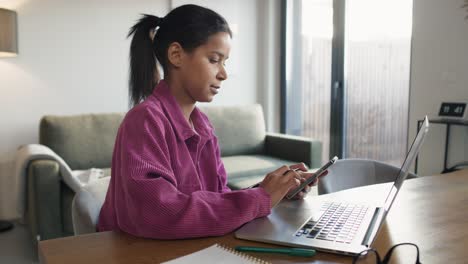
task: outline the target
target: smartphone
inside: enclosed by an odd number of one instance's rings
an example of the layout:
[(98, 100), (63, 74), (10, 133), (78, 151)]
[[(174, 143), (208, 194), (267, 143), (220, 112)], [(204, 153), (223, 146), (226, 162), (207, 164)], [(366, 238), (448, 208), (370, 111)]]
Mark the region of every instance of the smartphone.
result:
[(329, 161), (315, 172), (313, 176), (310, 177), (300, 185), (286, 195), (286, 198), (289, 199), (293, 198), (295, 196), (300, 192), (308, 185), (312, 183), (315, 179), (321, 175), (332, 165), (338, 160), (338, 157), (336, 156)]

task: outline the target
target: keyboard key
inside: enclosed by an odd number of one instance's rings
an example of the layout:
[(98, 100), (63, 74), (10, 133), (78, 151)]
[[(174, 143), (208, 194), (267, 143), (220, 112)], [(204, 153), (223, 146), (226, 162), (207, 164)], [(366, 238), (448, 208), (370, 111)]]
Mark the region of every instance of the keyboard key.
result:
[(309, 238), (313, 238), (320, 232), (318, 230), (311, 230), (308, 235), (307, 237)]
[(336, 203), (330, 203), (322, 206), (323, 210), (326, 210), (320, 219), (316, 220), (309, 220), (302, 228), (300, 234), (298, 231), (298, 236), (305, 235), (309, 238), (314, 239), (319, 239), (333, 241), (335, 240), (341, 243), (351, 243), (365, 215), (367, 208), (359, 206), (343, 203), (342, 204)]

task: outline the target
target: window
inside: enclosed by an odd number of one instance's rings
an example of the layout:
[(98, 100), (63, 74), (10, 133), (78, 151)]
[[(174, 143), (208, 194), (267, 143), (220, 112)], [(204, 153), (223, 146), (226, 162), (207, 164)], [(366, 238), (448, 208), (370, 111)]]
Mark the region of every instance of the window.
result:
[(403, 161), (407, 147), (408, 103), (409, 90), (412, 1), (402, 0), (389, 1), (377, 0), (351, 0), (347, 1), (331, 0), (284, 0), (285, 15), (284, 45), (283, 50), (285, 57), (283, 74), (282, 132), (320, 139), (324, 145), (323, 161), (337, 154), (341, 158), (368, 158), (382, 161), (399, 166)]

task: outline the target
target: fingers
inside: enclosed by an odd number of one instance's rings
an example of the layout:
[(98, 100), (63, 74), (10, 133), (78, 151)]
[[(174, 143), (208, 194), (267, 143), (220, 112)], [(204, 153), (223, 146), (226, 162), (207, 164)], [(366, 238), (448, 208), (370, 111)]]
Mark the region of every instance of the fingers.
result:
[(286, 166), (282, 166), (276, 170), (266, 175), (266, 176), (259, 186), (263, 188), (270, 195), (271, 199), (271, 206), (272, 208), (283, 199), (283, 198), (292, 187), (300, 185), (300, 181), (298, 178), (301, 176), (295, 171), (290, 169)]
[(305, 186), (303, 190), (297, 194), (291, 199), (296, 200), (300, 200), (305, 198), (309, 192), (310, 192), (311, 188), (310, 186)]
[[(293, 197), (288, 199), (291, 199), (296, 200), (303, 199), (305, 197), (310, 190), (310, 188), (309, 186), (305, 186), (302, 190)], [(302, 177), (296, 182), (299, 183), (295, 186), (290, 188), (288, 192), (288, 193), (292, 191), (298, 186), (305, 182), (306, 180), (306, 179)]]
[(300, 176), (305, 179), (307, 179), (311, 177), (315, 176), (315, 173), (307, 172), (300, 172)]
[(290, 166), (289, 167), (289, 168), (294, 170), (297, 169), (302, 170), (300, 171), (306, 172), (308, 170), (307, 166), (303, 163), (297, 163), (299, 164), (294, 164)]
[[(300, 178), (304, 179), (304, 181), (305, 181), (312, 177), (315, 177), (315, 173), (307, 172), (299, 172), (300, 176)], [(308, 184), (308, 186), (312, 186), (316, 184), (316, 180), (314, 180)]]
[(270, 173), (278, 174), (282, 175), (286, 173), (290, 170), (298, 170), (303, 172), (307, 172), (308, 170), (307, 166), (303, 163), (297, 163), (299, 164), (294, 164), (290, 166), (284, 165), (272, 172)]
[(305, 179), (301, 179), (297, 172), (292, 170), (289, 170), (285, 175), (281, 176), (281, 180), (282, 182), (281, 184), (283, 188), (284, 192), (281, 199), (290, 191), (293, 189), (294, 189), (300, 185), (304, 180)]
[[(319, 178), (326, 176), (328, 174), (328, 170), (325, 170), (325, 171), (309, 184), (307, 185), (309, 186), (313, 186), (318, 184)], [(315, 175), (315, 173), (301, 173), (301, 176), (307, 179), (311, 177), (314, 177)]]
[(290, 168), (288, 166), (284, 165), (274, 171), (269, 174), (276, 174), (281, 175), (285, 174), (289, 169), (290, 171)]
[(283, 177), (283, 180), (286, 182), (291, 180), (291, 178), (295, 178), (300, 179), (303, 177), (297, 171), (285, 165), (268, 174), (267, 176), (271, 177), (278, 176), (286, 176), (288, 177)]
[(303, 180), (304, 180), (302, 176), (297, 171), (293, 170), (289, 170), (284, 174), (283, 179), (285, 179), (289, 184), (290, 182), (290, 187), (300, 185)]

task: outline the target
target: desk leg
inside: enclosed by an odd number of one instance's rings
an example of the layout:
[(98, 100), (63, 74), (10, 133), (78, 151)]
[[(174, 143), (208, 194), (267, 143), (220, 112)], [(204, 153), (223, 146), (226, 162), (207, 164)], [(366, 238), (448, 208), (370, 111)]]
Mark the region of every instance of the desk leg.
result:
[(442, 173), (446, 173), (448, 170), (447, 166), (448, 158), (448, 150), (449, 140), (450, 130), (451, 124), (446, 124), (446, 137), (445, 144), (444, 161), (444, 168), (442, 172)]

